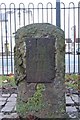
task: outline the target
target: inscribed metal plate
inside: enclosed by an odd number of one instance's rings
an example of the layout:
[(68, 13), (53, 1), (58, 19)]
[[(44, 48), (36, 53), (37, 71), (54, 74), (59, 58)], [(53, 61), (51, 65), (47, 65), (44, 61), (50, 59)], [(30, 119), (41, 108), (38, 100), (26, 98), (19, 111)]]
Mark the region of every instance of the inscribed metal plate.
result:
[(26, 41), (26, 56), (27, 54), (26, 61), (26, 69), (27, 79), (26, 77), (27, 82), (32, 83), (46, 83), (53, 82), (55, 75), (55, 39), (53, 38), (27, 38)]

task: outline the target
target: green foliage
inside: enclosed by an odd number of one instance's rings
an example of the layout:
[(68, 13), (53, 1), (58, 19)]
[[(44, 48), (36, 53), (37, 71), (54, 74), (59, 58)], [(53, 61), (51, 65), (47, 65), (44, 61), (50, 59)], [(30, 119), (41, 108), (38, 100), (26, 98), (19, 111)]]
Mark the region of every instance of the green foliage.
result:
[(38, 92), (39, 91), (41, 92), (45, 90), (45, 85), (43, 84), (38, 84), (36, 88)]
[(65, 77), (65, 82), (66, 86), (74, 89), (78, 89), (78, 75), (76, 74), (70, 74), (72, 75), (66, 74)]
[(27, 111), (27, 106), (25, 102), (20, 101), (16, 106), (17, 110), (17, 111), (21, 116), (25, 116)]
[(0, 76), (0, 87), (2, 87), (2, 80), (3, 82), (2, 76)]
[(0, 86), (3, 87), (1, 86), (5, 87), (12, 86), (10, 87), (15, 87), (16, 86), (14, 76), (13, 75), (11, 76), (0, 76)]
[(65, 76), (65, 80), (78, 80), (78, 75), (76, 74), (66, 74)]
[(45, 88), (44, 84), (38, 84), (36, 88), (36, 91), (32, 97), (28, 99), (27, 103), (23, 102), (22, 103), (21, 99), (17, 105), (17, 111), (19, 114), (24, 115), (28, 112), (31, 111), (38, 111), (45, 107), (45, 105), (42, 98), (42, 93), (45, 89)]

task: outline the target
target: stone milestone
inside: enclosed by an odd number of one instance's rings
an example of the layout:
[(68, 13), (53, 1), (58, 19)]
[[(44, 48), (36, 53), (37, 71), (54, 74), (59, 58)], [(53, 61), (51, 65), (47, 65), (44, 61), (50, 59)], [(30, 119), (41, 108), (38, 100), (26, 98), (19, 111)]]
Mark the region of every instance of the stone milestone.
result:
[(32, 115), (36, 116), (40, 118), (62, 118), (66, 117), (65, 114), (65, 110), (66, 106), (65, 101), (65, 81), (64, 77), (65, 73), (64, 67), (65, 68), (64, 58), (65, 54), (65, 46), (64, 44), (65, 40), (64, 33), (62, 30), (55, 26), (51, 24), (45, 23), (34, 23), (36, 24), (31, 24), (21, 28), (16, 32), (15, 39), (14, 57), (15, 67), (15, 79), (18, 89), (18, 95), (16, 108), (19, 115), (25, 118), (27, 116)]

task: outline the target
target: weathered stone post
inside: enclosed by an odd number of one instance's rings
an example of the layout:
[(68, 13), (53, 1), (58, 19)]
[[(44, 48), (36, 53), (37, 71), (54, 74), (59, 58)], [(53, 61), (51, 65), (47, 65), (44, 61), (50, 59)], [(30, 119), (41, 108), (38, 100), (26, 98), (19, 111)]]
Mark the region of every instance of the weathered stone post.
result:
[(23, 117), (25, 117), (29, 115), (33, 115), (38, 117), (41, 118), (64, 118), (65, 116), (65, 81), (64, 77), (65, 73), (64, 66), (65, 51), (64, 42), (65, 42), (64, 33), (61, 29), (57, 28), (57, 27), (50, 24), (44, 23), (36, 23), (38, 24), (34, 24), (28, 25), (19, 29), (16, 34), (15, 37), (15, 47), (14, 51), (15, 61), (15, 77), (16, 83), (18, 87), (18, 91), (17, 108), (17, 112)]

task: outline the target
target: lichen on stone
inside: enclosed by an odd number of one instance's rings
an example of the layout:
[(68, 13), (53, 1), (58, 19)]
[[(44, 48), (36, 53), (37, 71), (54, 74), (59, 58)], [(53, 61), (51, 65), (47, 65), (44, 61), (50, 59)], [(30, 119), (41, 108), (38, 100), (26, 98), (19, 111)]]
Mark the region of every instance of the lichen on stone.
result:
[[(65, 39), (64, 32), (59, 28), (51, 24), (45, 23), (38, 23), (34, 24), (31, 24), (21, 28), (16, 32), (15, 38), (15, 42), (14, 61), (14, 71), (17, 87), (18, 85), (18, 91), (17, 106), (17, 110), (20, 115), (21, 113), (21, 116), (32, 113), (37, 116), (40, 117), (44, 118), (48, 118), (50, 113), (53, 118), (54, 115), (55, 119), (58, 115), (62, 118), (65, 111), (65, 89), (64, 81), (65, 81), (64, 75), (65, 71), (64, 70), (65, 54), (65, 50), (64, 45)], [(27, 64), (28, 52), (26, 51), (25, 42), (27, 39), (28, 38), (54, 38), (52, 39), (56, 41), (55, 42), (54, 46), (55, 48), (53, 51), (54, 51), (55, 59), (51, 61), (48, 65), (50, 64), (50, 65), (49, 69), (52, 70), (54, 69), (55, 71), (55, 75), (56, 76), (52, 77), (52, 83), (39, 83), (41, 84), (35, 83), (28, 83), (27, 80), (27, 74), (26, 70), (30, 68), (27, 67)], [(46, 64), (44, 64), (45, 68), (44, 70), (48, 68)], [(44, 56), (41, 56), (41, 59), (44, 59), (44, 63), (45, 61)], [(55, 65), (54, 68), (52, 66), (54, 61)], [(48, 51), (48, 55), (51, 55), (50, 51), (49, 53)], [(52, 72), (48, 75), (52, 76)], [(34, 67), (32, 67), (33, 71), (35, 70)], [(52, 51), (52, 49), (48, 49), (50, 50)], [(46, 75), (44, 75), (45, 77), (46, 79)], [(38, 70), (39, 72), (39, 67)], [(50, 48), (49, 46), (48, 48)], [(41, 47), (40, 49), (42, 49)], [(51, 57), (52, 59), (52, 56)], [(34, 74), (33, 75), (34, 77)], [(58, 112), (55, 112), (56, 111)]]

